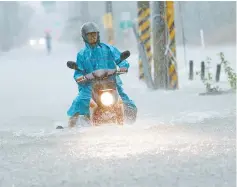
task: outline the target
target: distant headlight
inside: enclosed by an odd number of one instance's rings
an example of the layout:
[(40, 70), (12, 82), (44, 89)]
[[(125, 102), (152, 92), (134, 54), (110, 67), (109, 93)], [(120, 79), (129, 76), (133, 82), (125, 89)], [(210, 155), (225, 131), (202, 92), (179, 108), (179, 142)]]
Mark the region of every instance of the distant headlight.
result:
[(45, 39), (44, 38), (40, 38), (38, 42), (40, 45), (44, 45), (45, 43)]
[(36, 40), (30, 40), (29, 43), (31, 46), (35, 45), (36, 44)]

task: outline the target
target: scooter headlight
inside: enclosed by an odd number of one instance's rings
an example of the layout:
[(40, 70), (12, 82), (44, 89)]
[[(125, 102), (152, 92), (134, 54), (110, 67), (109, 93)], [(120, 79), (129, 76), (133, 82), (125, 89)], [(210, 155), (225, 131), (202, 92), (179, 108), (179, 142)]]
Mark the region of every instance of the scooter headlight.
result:
[(108, 106), (113, 104), (114, 102), (114, 98), (112, 94), (108, 92), (104, 92), (103, 94), (102, 92), (100, 99), (101, 97), (101, 101), (103, 105)]

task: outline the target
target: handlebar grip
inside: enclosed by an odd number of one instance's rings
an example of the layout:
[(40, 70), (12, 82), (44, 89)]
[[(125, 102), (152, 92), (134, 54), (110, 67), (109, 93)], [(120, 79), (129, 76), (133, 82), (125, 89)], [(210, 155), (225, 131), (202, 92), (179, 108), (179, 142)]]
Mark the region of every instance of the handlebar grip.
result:
[(120, 74), (124, 74), (128, 72), (128, 69), (124, 70), (119, 70), (121, 69), (117, 70), (117, 72), (115, 73)]
[(116, 75), (122, 75), (128, 73), (126, 72), (117, 72)]

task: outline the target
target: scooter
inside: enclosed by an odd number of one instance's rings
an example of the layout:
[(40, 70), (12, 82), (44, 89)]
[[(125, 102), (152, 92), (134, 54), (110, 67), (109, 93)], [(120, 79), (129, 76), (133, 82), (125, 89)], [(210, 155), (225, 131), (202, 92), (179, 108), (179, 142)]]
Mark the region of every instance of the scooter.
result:
[[(87, 74), (77, 81), (79, 83), (83, 83), (92, 82), (92, 98), (90, 102), (90, 114), (89, 118), (92, 125), (97, 126), (104, 124), (113, 123), (113, 124), (124, 125), (124, 112), (123, 103), (118, 93), (116, 85), (116, 75), (120, 75), (128, 72), (121, 71), (117, 69), (100, 69), (88, 74)], [(67, 67), (79, 71), (83, 71), (78, 68), (76, 63), (72, 61), (67, 61)], [(130, 56), (130, 51), (126, 51), (122, 53), (121, 52), (120, 61), (117, 65)]]

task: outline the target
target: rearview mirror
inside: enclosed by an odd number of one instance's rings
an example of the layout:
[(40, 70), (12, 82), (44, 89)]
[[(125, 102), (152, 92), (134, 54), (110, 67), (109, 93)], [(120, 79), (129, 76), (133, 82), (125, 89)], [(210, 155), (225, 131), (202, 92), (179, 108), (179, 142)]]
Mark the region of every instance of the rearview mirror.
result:
[(127, 50), (127, 51), (122, 52), (120, 56), (120, 60), (122, 61), (126, 59), (130, 56), (130, 51)]
[(71, 69), (78, 70), (78, 68), (76, 62), (72, 61), (68, 61), (67, 63), (67, 67)]

